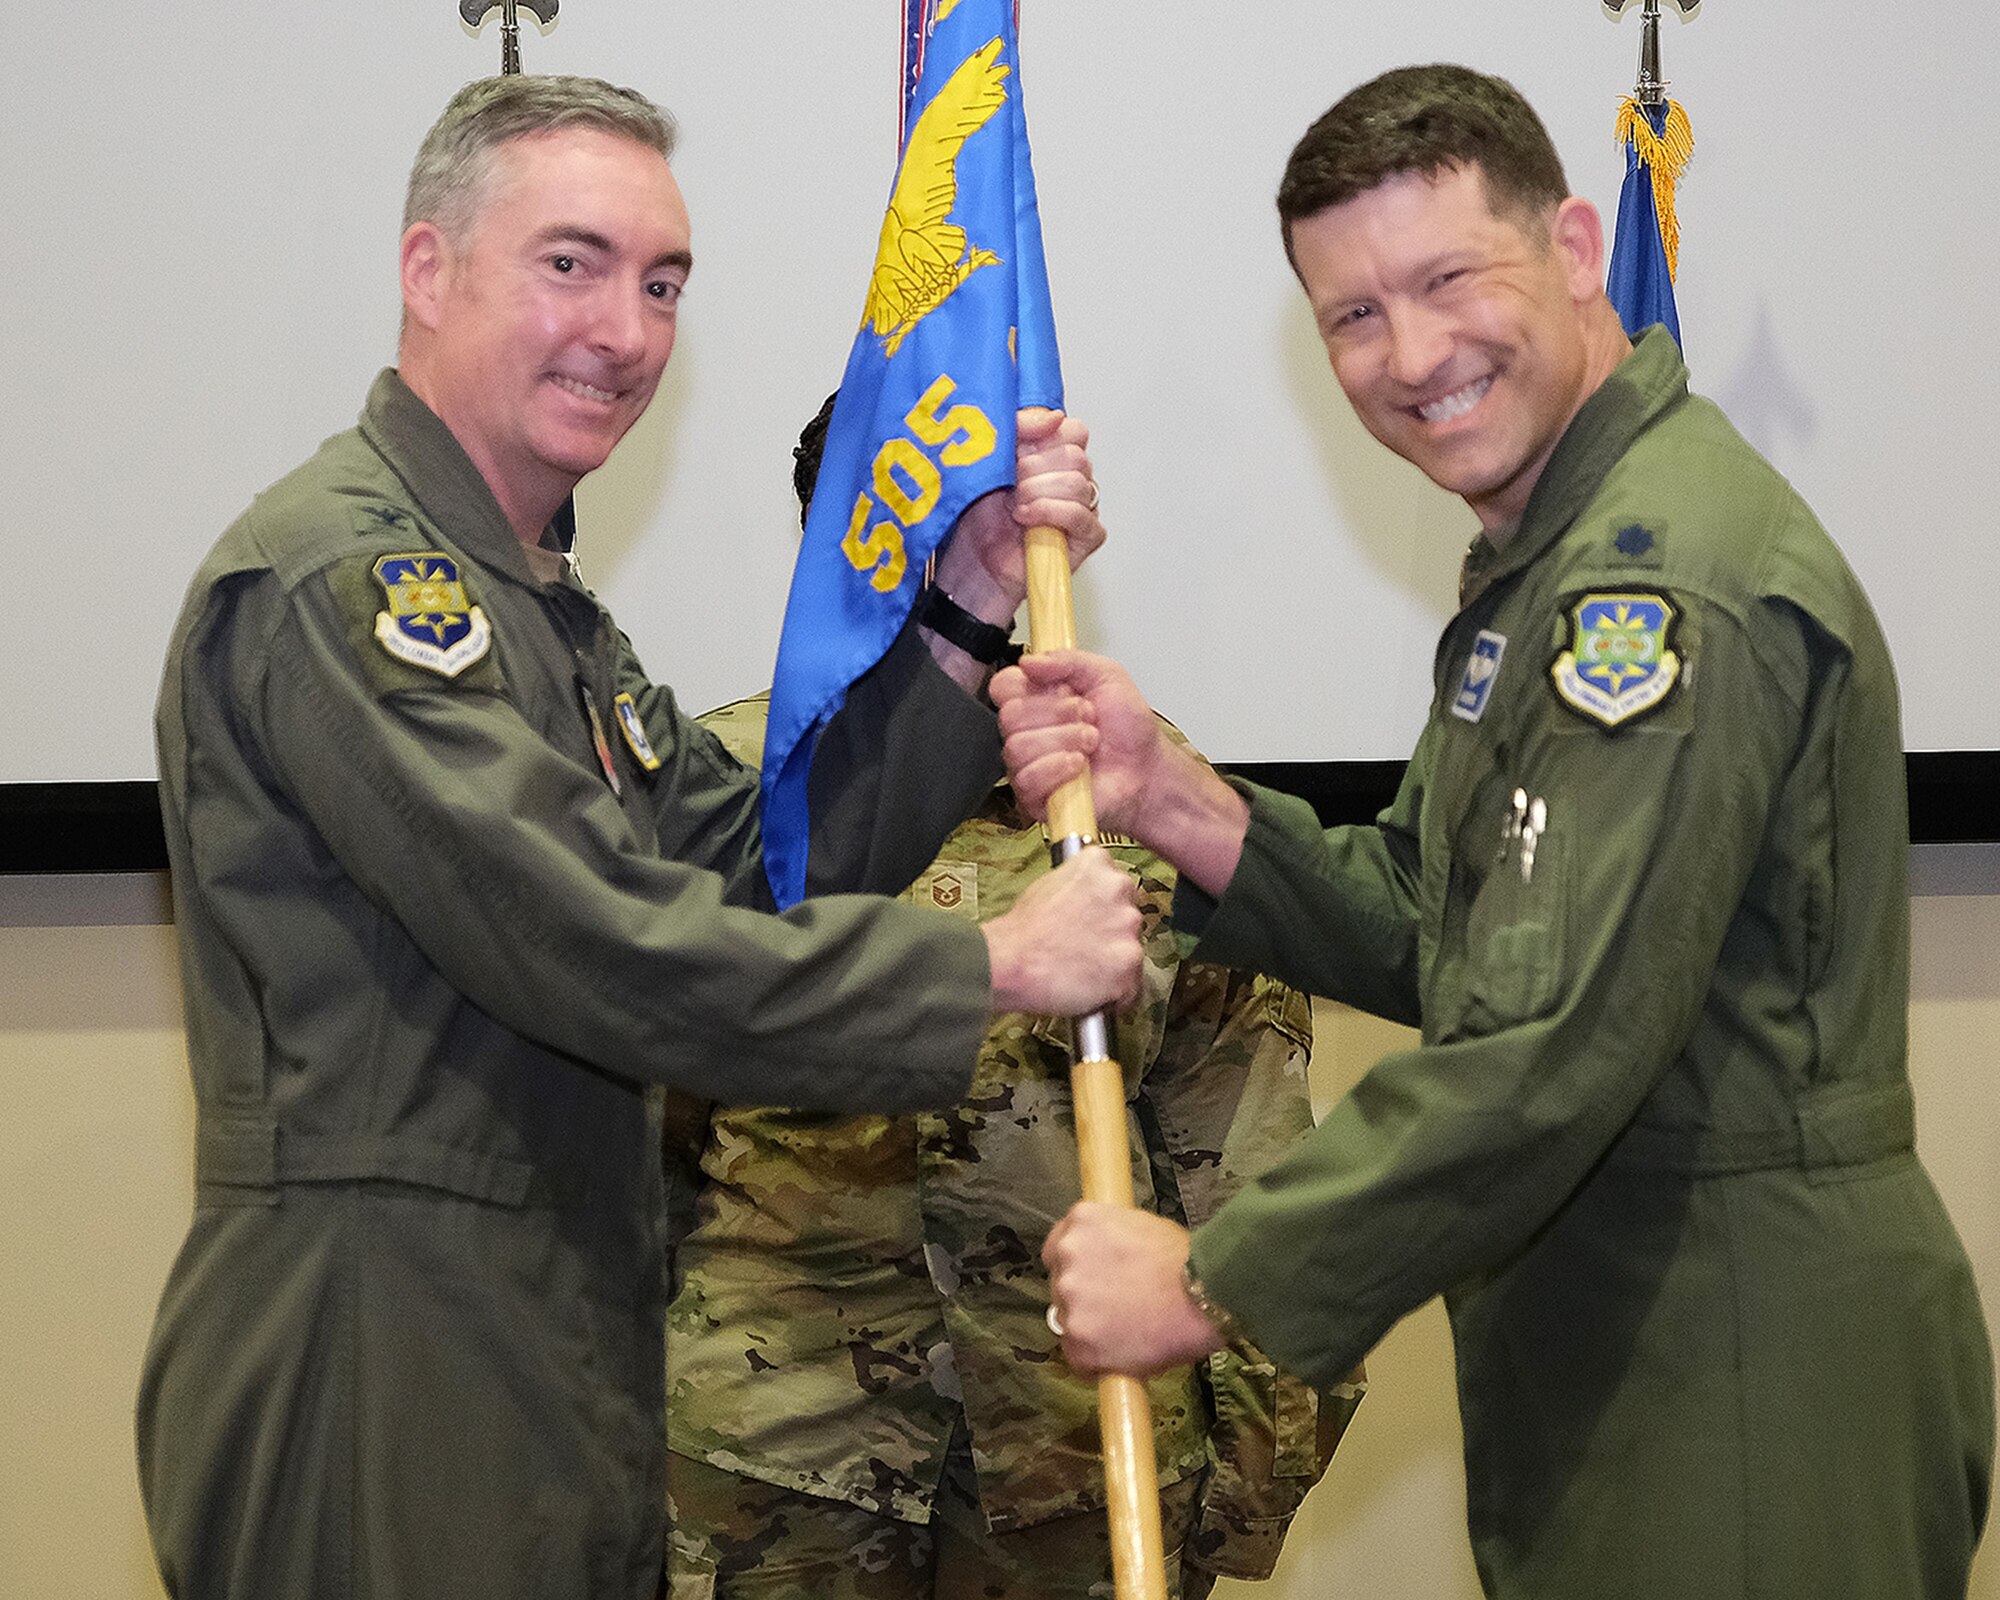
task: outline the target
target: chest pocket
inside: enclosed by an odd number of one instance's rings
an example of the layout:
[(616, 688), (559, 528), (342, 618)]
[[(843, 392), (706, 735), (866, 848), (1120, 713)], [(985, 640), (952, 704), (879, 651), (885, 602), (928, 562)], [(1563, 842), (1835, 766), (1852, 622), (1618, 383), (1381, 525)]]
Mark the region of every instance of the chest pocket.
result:
[(1530, 780), (1514, 781), (1502, 756), (1471, 786), (1475, 798), (1456, 819), (1441, 944), (1451, 953), (1457, 993), (1436, 995), (1444, 1007), (1443, 1036), (1480, 1036), (1546, 1016), (1559, 1002), (1566, 970), (1573, 825), (1563, 817), (1562, 796), (1537, 792)]
[(1544, 1016), (1557, 1001), (1564, 965), (1566, 853), (1561, 835), (1552, 830), (1536, 839), (1529, 878), (1523, 879), (1524, 844), (1516, 840), (1502, 853), (1498, 847), (1483, 881), (1472, 892), (1466, 919), (1466, 1019), (1469, 1031), (1481, 1033)]

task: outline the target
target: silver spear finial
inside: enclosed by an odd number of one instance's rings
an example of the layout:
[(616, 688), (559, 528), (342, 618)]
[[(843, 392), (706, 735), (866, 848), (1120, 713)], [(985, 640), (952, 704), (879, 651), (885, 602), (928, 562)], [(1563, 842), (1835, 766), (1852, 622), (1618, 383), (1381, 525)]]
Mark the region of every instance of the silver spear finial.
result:
[[(1660, 0), (1601, 0), (1602, 9), (1614, 22), (1635, 4), (1642, 4), (1642, 39), (1638, 75), (1633, 97), (1642, 106), (1657, 106), (1666, 103), (1666, 82), (1661, 71), (1659, 41)], [(1702, 0), (1669, 0), (1680, 12), (1684, 21), (1692, 18), (1699, 11)]]
[(459, 0), (460, 15), (475, 31), (497, 5), (502, 11), (502, 75), (519, 75), (522, 70), (519, 49), (519, 31), (517, 6), (524, 7), (536, 16), (544, 27), (553, 24), (561, 0)]

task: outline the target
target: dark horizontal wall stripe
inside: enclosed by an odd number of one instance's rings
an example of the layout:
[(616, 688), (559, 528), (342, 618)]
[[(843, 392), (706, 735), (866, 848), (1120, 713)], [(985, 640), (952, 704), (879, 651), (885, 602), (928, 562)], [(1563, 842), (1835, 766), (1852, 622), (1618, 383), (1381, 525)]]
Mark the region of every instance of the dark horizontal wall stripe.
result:
[[(2000, 751), (1912, 752), (1905, 754), (1912, 843), (2000, 842)], [(1401, 761), (1370, 762), (1285, 762), (1228, 764), (1228, 770), (1269, 787), (1297, 795), (1313, 805), (1324, 825), (1371, 820), (1389, 801), (1404, 769)]]
[[(156, 784), (150, 781), (0, 784), (0, 873), (137, 872), (163, 869), (166, 863)], [(2000, 842), (2000, 751), (1913, 752), (1906, 755), (1912, 843)], [(1369, 820), (1390, 800), (1404, 767), (1401, 761), (1233, 762), (1227, 769), (1250, 780), (1297, 795), (1311, 803), (1325, 825)]]
[(156, 783), (149, 781), (124, 782), (0, 784), (0, 873), (131, 872), (164, 869), (166, 854)]

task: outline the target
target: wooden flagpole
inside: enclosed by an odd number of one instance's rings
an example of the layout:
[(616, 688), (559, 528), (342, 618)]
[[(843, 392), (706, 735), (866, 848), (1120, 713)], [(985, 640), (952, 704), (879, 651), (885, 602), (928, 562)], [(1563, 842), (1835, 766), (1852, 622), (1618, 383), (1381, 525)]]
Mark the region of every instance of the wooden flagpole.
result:
[[(1120, 1373), (1099, 1378), (1100, 1434), (1106, 1477), (1116, 1600), (1167, 1600), (1154, 1441), (1148, 1394), (1143, 1381)], [(1109, 1008), (1075, 1019), (1071, 1082), (1084, 1199), (1127, 1207), (1135, 1205), (1122, 1070), (1110, 1054)], [(1041, 526), (1026, 532), (1026, 551), (1031, 648), (1036, 652), (1077, 646), (1067, 542), (1060, 530)], [(1051, 853), (1058, 865), (1095, 839), (1097, 830), (1088, 772), (1056, 790), (1047, 808)]]

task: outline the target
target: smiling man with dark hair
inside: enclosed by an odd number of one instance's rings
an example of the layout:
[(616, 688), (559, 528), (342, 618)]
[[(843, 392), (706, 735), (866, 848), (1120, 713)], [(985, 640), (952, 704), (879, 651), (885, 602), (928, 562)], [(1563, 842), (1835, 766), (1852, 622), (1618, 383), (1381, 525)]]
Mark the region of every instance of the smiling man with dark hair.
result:
[(1807, 505), (1701, 397), (1663, 328), (1630, 345), (1606, 296), (1600, 220), (1566, 185), (1538, 118), (1502, 81), (1444, 66), (1402, 69), (1356, 89), (1302, 139), (1280, 189), (1286, 241), (1339, 384), (1374, 437), (1466, 501), (1480, 524), (1436, 659), (1432, 711), (1398, 796), (1373, 826), (1321, 829), (1303, 804), (1207, 772), (1161, 739), (1128, 677), (1080, 653), (1028, 659), (995, 680), (1016, 788), (1033, 808), (1090, 760), (1098, 814), (1180, 868), (1175, 918), (1204, 958), (1254, 967), (1421, 1029), (1419, 1045), (1381, 1061), (1295, 1150), (1192, 1234), (1158, 1218), (1083, 1205), (1052, 1233), (1047, 1252), (1070, 1357), (1086, 1368), (1145, 1372), (1203, 1355), (1235, 1327), (1307, 1379), (1331, 1380), (1412, 1309), (1443, 1294), (1454, 1326), (1474, 1554), (1488, 1593), (1503, 1600), (1959, 1600), (1987, 1510), (1993, 1445), (1992, 1355), (1967, 1258), (1914, 1151), (1907, 1055), (1907, 830), (1896, 680), (1868, 599)]

